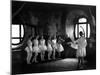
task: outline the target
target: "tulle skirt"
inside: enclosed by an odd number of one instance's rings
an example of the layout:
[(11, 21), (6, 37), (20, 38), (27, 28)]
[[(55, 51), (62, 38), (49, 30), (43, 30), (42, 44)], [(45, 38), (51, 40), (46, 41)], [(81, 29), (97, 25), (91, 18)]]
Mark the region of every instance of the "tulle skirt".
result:
[(34, 46), (33, 48), (33, 52), (38, 52), (39, 54), (40, 50), (38, 46)]
[(76, 57), (85, 57), (86, 55), (86, 49), (84, 48), (80, 48), (82, 49), (78, 49), (76, 52)]
[(54, 44), (52, 45), (53, 49), (57, 49), (57, 44)]
[(57, 51), (60, 52), (64, 51), (64, 49), (62, 45), (63, 44), (59, 44), (58, 46), (57, 44)]
[(52, 51), (53, 50), (51, 45), (48, 45), (47, 48), (48, 51)]
[(42, 51), (46, 51), (47, 49), (46, 45), (39, 45), (39, 49)]

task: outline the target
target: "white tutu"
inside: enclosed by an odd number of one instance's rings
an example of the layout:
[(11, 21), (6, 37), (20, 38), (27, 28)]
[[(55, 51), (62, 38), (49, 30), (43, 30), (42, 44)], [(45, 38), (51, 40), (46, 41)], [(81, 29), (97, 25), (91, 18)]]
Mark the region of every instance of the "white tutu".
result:
[(86, 55), (86, 49), (84, 48), (80, 49), (78, 49), (76, 53), (76, 57), (85, 57)]
[(51, 44), (48, 44), (47, 49), (48, 51), (52, 51), (52, 47)]
[(52, 45), (53, 49), (57, 49), (57, 46), (56, 39), (53, 39), (52, 41)]
[(57, 47), (57, 51), (61, 52), (65, 50), (64, 49), (62, 45), (63, 44), (58, 44)]
[(57, 44), (54, 44), (52, 45), (53, 49), (57, 49)]
[(29, 53), (33, 51), (29, 49), (32, 49), (30, 46), (30, 48), (27, 46), (25, 49), (26, 52)]
[(26, 47), (25, 50), (28, 54), (30, 52), (29, 47)]
[(33, 52), (40, 52), (40, 50), (38, 46), (34, 46), (33, 48)]
[(47, 49), (46, 45), (45, 44), (45, 40), (43, 38), (41, 41), (40, 39), (40, 43), (39, 47), (41, 51), (46, 51)]
[(47, 49), (46, 45), (39, 45), (39, 49), (42, 51), (46, 51)]
[(86, 50), (87, 42), (85, 38), (83, 37), (82, 37), (76, 41), (78, 44), (78, 48), (76, 53), (76, 57), (85, 57), (86, 55)]
[(78, 49), (78, 45), (74, 43), (71, 43), (71, 47), (75, 49)]

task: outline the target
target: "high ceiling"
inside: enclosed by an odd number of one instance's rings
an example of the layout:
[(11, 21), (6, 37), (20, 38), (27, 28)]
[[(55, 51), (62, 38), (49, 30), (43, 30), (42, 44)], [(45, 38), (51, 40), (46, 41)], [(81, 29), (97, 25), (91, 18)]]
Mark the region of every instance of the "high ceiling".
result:
[(69, 12), (69, 11), (78, 9), (79, 10), (83, 10), (87, 12), (87, 13), (91, 13), (89, 12), (89, 7), (91, 10), (91, 12), (96, 18), (96, 15), (95, 10), (96, 10), (95, 6), (81, 5), (77, 5), (63, 4), (48, 3), (31, 2), (26, 2), (22, 1), (24, 2), (18, 1), (12, 1), (12, 23), (22, 23), (20, 19), (20, 16), (24, 16), (25, 18), (29, 18), (29, 14), (31, 13), (40, 18), (42, 17), (42, 19), (49, 17), (52, 13), (57, 13), (68, 14)]

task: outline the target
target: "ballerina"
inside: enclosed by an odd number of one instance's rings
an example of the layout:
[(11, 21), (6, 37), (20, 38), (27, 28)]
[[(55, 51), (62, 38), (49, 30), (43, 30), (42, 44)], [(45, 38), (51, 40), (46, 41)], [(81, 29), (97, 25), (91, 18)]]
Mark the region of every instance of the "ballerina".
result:
[(30, 59), (31, 61), (32, 55), (32, 43), (30, 38), (27, 42), (27, 46), (26, 46), (25, 50), (27, 53), (27, 59), (26, 57), (27, 64), (31, 64)]
[(53, 52), (53, 59), (55, 59), (55, 55), (57, 47), (57, 42), (56, 35), (55, 35), (52, 40), (52, 44)]
[(79, 69), (80, 65), (84, 65), (84, 58), (86, 55), (86, 50), (87, 42), (84, 34), (82, 33), (84, 32), (80, 32), (80, 38), (78, 40), (74, 41), (74, 43), (78, 44), (78, 48), (76, 52), (76, 56), (78, 59), (78, 67)]
[(38, 62), (37, 59), (37, 57), (40, 52), (40, 50), (38, 44), (38, 40), (39, 36), (37, 36), (33, 41), (34, 46), (33, 47), (33, 53), (35, 53), (34, 57), (32, 61), (33, 62)]
[(61, 54), (64, 50), (64, 48), (61, 43), (61, 39), (63, 41), (65, 41), (60, 38), (62, 37), (58, 37), (57, 47), (57, 51), (59, 55), (57, 56), (61, 57)]
[(47, 49), (46, 45), (45, 44), (45, 38), (44, 40), (43, 36), (41, 36), (39, 47), (41, 52), (41, 60), (44, 61), (45, 59), (44, 60), (45, 52)]
[(47, 46), (48, 56), (48, 60), (51, 60), (51, 58), (50, 58), (52, 53), (52, 49), (53, 51), (51, 44), (51, 37), (49, 37), (47, 42)]
[(80, 68), (80, 66), (84, 65), (84, 58), (86, 55), (86, 50), (87, 42), (85, 36), (85, 35), (82, 31), (78, 34), (80, 34), (80, 38), (74, 41), (70, 42), (67, 43), (72, 45), (70, 46), (75, 49), (76, 49), (76, 56), (78, 59), (78, 66), (76, 67)]

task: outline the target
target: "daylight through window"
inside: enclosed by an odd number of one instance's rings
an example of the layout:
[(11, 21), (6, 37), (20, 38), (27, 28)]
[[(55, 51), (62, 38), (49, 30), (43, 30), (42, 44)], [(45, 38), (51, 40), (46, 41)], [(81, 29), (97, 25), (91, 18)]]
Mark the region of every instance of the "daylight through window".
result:
[(12, 27), (12, 48), (15, 47), (17, 47), (21, 42), (23, 38), (24, 34), (24, 30), (23, 25), (17, 25), (13, 24)]

